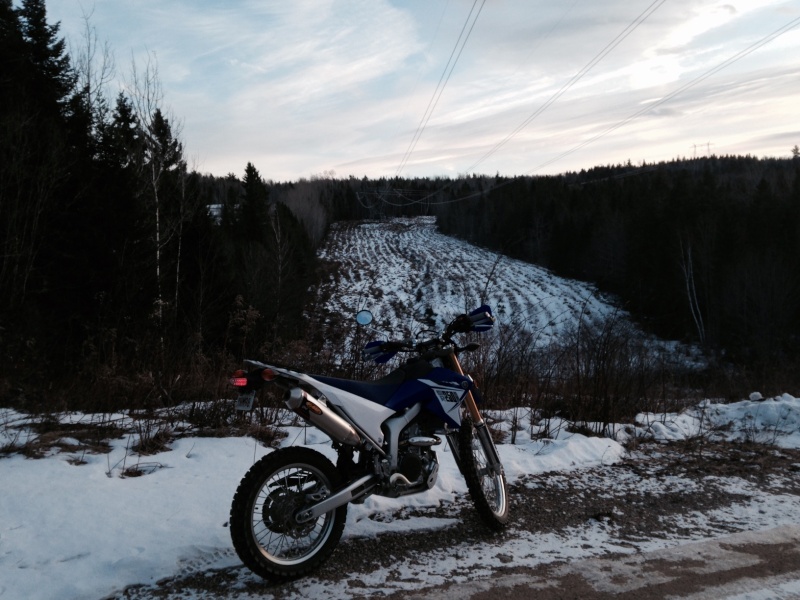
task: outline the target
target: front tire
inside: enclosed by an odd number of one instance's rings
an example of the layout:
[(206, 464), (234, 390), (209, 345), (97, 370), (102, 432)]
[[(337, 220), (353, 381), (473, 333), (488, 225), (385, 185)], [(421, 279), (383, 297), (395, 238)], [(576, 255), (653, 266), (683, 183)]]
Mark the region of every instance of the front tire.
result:
[(469, 492), (478, 513), (486, 525), (494, 531), (500, 531), (507, 525), (509, 518), (509, 505), (507, 485), (504, 472), (501, 464), (495, 469), (491, 469), (489, 457), (498, 455), (486, 423), (479, 425), (484, 431), (478, 431), (470, 418), (465, 418), (462, 422), (459, 431), (459, 438), (461, 469), (466, 481)]
[(332, 463), (317, 451), (300, 447), (291, 447), (272, 452), (254, 464), (242, 480), (233, 499), (230, 515), (230, 528), (233, 545), (242, 562), (255, 573), (272, 581), (285, 581), (306, 575), (321, 565), (332, 553), (342, 534), (346, 519), (347, 505), (332, 510), (306, 523), (298, 523), (293, 516), (301, 509), (332, 493), (340, 481), (338, 473)]

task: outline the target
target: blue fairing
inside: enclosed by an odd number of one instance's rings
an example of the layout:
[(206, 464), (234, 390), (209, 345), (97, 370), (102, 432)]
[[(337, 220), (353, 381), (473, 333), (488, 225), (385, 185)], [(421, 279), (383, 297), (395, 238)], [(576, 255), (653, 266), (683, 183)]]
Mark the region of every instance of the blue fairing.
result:
[(371, 360), (378, 364), (383, 364), (387, 362), (397, 354), (397, 352), (385, 352), (381, 350), (382, 346), (386, 343), (384, 340), (376, 340), (366, 344), (362, 350), (362, 355), (365, 360)]
[(406, 381), (398, 388), (385, 405), (396, 411), (401, 411), (418, 403), (422, 403), (424, 408), (450, 426), (455, 427), (460, 427), (460, 421), (455, 410), (456, 402), (449, 406), (449, 414), (433, 387), (424, 381), (428, 381), (436, 385), (439, 390), (450, 390), (453, 398), (459, 397), (456, 405), (460, 405), (468, 390), (473, 389), (472, 381), (467, 377), (450, 370), (442, 368), (434, 368), (423, 378)]
[(315, 379), (332, 386), (349, 392), (377, 403), (386, 406), (389, 401), (397, 390), (398, 386), (397, 382), (378, 381), (372, 382), (368, 382), (342, 379), (315, 375)]

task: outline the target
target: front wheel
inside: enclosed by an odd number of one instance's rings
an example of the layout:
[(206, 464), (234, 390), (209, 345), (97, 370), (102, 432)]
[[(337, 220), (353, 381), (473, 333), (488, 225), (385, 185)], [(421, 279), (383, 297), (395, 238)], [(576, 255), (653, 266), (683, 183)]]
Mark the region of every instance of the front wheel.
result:
[[(491, 457), (497, 457), (497, 452), (485, 422), (476, 427), (471, 419), (467, 418), (462, 421), (459, 431), (459, 440), (461, 469), (466, 481), (470, 495), (481, 518), (492, 530), (499, 531), (507, 525), (509, 517), (508, 493), (506, 479), (498, 457), (496, 461)], [(496, 462), (495, 468), (491, 465)]]
[(273, 581), (285, 581), (308, 574), (328, 558), (340, 539), (346, 520), (347, 504), (306, 522), (299, 522), (295, 517), (299, 511), (330, 495), (339, 481), (339, 475), (332, 463), (317, 451), (300, 447), (291, 447), (272, 452), (254, 464), (242, 480), (233, 499), (230, 515), (230, 526), (233, 545), (244, 564), (256, 574)]

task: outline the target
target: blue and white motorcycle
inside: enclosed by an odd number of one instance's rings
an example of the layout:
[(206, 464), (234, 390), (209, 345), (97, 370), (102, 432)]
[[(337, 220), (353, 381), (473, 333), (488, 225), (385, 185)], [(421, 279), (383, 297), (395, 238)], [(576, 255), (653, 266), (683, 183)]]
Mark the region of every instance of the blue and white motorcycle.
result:
[[(285, 390), (284, 401), (289, 408), (330, 437), (339, 457), (335, 465), (320, 452), (306, 447), (284, 447), (265, 456), (251, 467), (238, 487), (230, 510), (230, 526), (233, 545), (244, 564), (256, 574), (277, 582), (306, 575), (330, 557), (344, 530), (348, 503), (360, 503), (373, 494), (393, 498), (424, 492), (434, 486), (439, 468), (435, 449), (446, 438), (480, 517), (493, 530), (501, 530), (509, 520), (509, 499), (503, 467), (489, 430), (478, 408), (479, 392), (473, 379), (463, 371), (457, 355), (479, 348), (475, 342), (461, 347), (452, 339), (456, 334), (490, 329), (494, 322), (490, 307), (484, 306), (455, 318), (439, 336), (423, 341), (374, 341), (364, 347), (363, 356), (382, 364), (401, 351), (413, 356), (383, 378), (373, 381), (358, 381), (306, 374), (287, 367), (248, 361), (251, 371), (238, 371), (230, 381), (240, 389), (240, 404), (251, 405), (256, 390), (269, 381)], [(361, 326), (373, 321), (368, 310), (356, 315)]]

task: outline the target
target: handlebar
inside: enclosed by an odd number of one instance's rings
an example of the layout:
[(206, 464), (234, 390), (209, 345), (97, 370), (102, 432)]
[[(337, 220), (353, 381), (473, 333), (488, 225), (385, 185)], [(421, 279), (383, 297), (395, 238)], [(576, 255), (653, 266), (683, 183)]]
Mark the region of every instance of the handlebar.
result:
[(491, 309), (487, 306), (483, 306), (469, 314), (468, 317), (470, 319), (472, 328), (473, 331), (482, 332), (492, 328), (494, 324), (495, 318), (491, 313)]
[(478, 348), (478, 344), (470, 343), (463, 347), (457, 346), (452, 339), (453, 335), (472, 331), (483, 332), (491, 328), (495, 321), (490, 307), (484, 305), (469, 313), (459, 315), (448, 324), (442, 336), (419, 342), (407, 339), (394, 341), (373, 341), (366, 345), (362, 351), (362, 357), (380, 364), (386, 362), (399, 352), (414, 352), (432, 357), (446, 353), (453, 352), (457, 354), (463, 351), (472, 351)]

